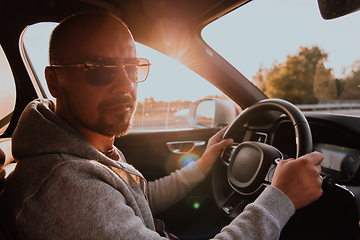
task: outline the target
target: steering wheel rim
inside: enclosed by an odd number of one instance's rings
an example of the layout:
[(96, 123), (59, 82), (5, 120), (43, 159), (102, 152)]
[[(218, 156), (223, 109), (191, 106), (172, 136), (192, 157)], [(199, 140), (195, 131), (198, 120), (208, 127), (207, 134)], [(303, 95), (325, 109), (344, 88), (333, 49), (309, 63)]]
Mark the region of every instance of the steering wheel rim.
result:
[[(286, 115), (292, 123), (295, 132), (296, 154), (296, 158), (312, 151), (313, 151), (312, 136), (308, 122), (302, 112), (295, 106), (289, 102), (279, 99), (266, 99), (255, 104), (244, 110), (232, 123), (224, 134), (223, 139), (229, 138), (233, 138), (240, 128), (242, 128), (250, 120), (259, 113), (270, 111), (278, 111)], [(228, 167), (221, 161), (217, 161), (217, 162), (213, 169), (212, 184), (213, 192), (216, 204), (225, 215), (234, 218), (241, 213), (245, 206), (255, 200), (265, 188), (264, 184), (251, 194), (241, 194), (234, 188), (230, 182), (227, 184), (234, 189), (229, 190), (228, 186), (224, 186), (224, 182), (218, 181), (224, 177), (224, 168), (226, 168), (226, 177), (229, 182), (229, 177), (227, 169)]]

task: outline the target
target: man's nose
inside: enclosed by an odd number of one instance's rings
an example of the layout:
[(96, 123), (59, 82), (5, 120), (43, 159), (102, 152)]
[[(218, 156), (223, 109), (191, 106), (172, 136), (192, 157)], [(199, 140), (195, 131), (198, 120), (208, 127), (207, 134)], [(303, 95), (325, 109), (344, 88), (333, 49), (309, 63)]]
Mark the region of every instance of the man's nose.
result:
[(124, 67), (120, 64), (119, 63), (115, 77), (112, 83), (112, 87), (111, 89), (112, 93), (113, 93), (117, 94), (121, 92), (126, 94), (132, 91), (137, 83), (134, 82), (130, 80), (127, 73), (126, 72)]

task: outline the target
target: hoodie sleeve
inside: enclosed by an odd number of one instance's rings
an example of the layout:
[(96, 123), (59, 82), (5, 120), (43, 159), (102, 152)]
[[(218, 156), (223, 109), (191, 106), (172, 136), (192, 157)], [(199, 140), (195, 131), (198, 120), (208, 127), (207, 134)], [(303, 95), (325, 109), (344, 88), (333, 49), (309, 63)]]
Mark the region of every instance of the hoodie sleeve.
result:
[(229, 239), (258, 239), (275, 240), (279, 238), (282, 229), (290, 218), (295, 212), (295, 207), (289, 198), (281, 191), (275, 187), (269, 186), (263, 192), (255, 201), (255, 202), (248, 205), (241, 214), (232, 221), (228, 226), (224, 227), (220, 233), (213, 239), (231, 240)]
[(170, 174), (170, 175), (157, 180), (148, 182), (147, 193), (151, 210), (155, 214), (165, 210), (183, 198), (188, 192), (205, 179), (205, 176), (197, 166), (196, 162), (191, 162), (185, 167)]

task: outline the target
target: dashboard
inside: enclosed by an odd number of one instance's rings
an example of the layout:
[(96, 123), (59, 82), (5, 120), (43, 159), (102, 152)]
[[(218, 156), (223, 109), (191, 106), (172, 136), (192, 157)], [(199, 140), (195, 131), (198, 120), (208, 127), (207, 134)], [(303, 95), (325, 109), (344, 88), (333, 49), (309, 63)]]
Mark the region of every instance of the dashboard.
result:
[[(351, 185), (360, 185), (360, 179), (359, 169), (360, 165), (360, 118), (351, 116), (331, 115), (316, 113), (306, 113), (305, 115), (308, 119), (312, 134), (313, 140), (313, 147), (315, 151), (321, 152), (324, 156), (324, 161), (320, 164), (322, 167), (322, 175), (327, 176), (331, 176), (336, 183)], [(267, 134), (270, 136), (269, 143), (276, 147), (287, 157), (295, 158), (296, 154), (295, 135), (291, 122), (284, 117), (280, 117)]]
[(360, 162), (360, 151), (355, 149), (334, 145), (331, 144), (317, 143), (314, 147), (315, 150), (322, 153), (325, 159), (319, 164), (322, 166), (322, 175), (330, 175), (337, 181), (341, 181), (341, 182), (350, 180), (355, 175), (359, 168)]

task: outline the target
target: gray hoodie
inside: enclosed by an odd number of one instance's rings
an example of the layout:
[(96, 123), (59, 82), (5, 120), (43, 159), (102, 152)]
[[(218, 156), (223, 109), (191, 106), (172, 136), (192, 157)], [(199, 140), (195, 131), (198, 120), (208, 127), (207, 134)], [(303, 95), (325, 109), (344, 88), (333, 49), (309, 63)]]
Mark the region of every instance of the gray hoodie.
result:
[[(194, 162), (184, 168), (154, 182), (147, 182), (138, 170), (126, 163), (122, 153), (120, 161), (115, 161), (107, 157), (96, 149), (88, 142), (73, 128), (53, 113), (54, 104), (47, 100), (35, 100), (28, 105), (21, 117), (12, 138), (13, 155), (18, 163), (14, 172), (8, 177), (3, 195), (11, 202), (10, 207), (18, 230), (22, 239), (162, 239), (154, 230), (153, 214), (167, 208), (182, 198), (205, 177)], [(255, 202), (247, 206), (243, 213), (236, 218), (215, 237), (215, 239), (277, 239), (282, 228), (295, 211), (294, 207), (288, 197), (279, 190), (273, 187), (267, 187)]]

